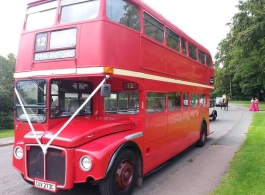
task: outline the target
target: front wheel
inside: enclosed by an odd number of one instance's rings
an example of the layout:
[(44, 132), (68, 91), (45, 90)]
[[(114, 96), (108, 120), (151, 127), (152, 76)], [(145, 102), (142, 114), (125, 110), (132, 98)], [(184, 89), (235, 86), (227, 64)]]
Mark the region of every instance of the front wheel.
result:
[(127, 150), (122, 151), (115, 160), (113, 165), (108, 175), (108, 176), (100, 181), (99, 185), (100, 191), (102, 195), (131, 195), (132, 192), (135, 186), (137, 178), (137, 159), (133, 151), (129, 149), (125, 149)]
[(202, 123), (201, 126), (200, 133), (200, 137), (198, 142), (197, 143), (198, 148), (199, 147), (203, 147), (205, 143), (207, 134), (207, 129), (205, 123)]

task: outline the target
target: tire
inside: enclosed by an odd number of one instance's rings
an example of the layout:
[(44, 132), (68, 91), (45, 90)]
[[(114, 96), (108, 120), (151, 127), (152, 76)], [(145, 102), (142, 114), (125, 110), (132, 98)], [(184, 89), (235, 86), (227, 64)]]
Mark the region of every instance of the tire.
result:
[(198, 141), (196, 146), (201, 147), (203, 147), (205, 143), (207, 134), (207, 131), (205, 123), (202, 123), (201, 126), (200, 132), (200, 136), (199, 141)]
[(129, 149), (126, 149), (120, 153), (115, 160), (113, 165), (108, 175), (103, 179), (99, 182), (99, 186), (101, 194), (104, 195), (131, 195), (132, 192), (136, 184), (138, 170), (137, 172), (137, 159), (133, 151)]
[(217, 112), (215, 112), (217, 111), (213, 112), (213, 116), (212, 119), (213, 121), (216, 120), (217, 116)]
[(21, 174), (22, 177), (24, 181), (31, 185), (33, 185), (33, 182), (25, 179), (23, 174)]

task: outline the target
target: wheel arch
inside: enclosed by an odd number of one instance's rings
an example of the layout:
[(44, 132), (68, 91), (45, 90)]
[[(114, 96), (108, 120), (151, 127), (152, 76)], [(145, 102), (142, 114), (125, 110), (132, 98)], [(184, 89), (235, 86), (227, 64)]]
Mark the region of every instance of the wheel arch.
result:
[(127, 142), (126, 142), (119, 146), (115, 152), (113, 154), (109, 162), (106, 172), (106, 177), (108, 176), (115, 160), (119, 154), (119, 153), (125, 149), (129, 149), (133, 151), (137, 159), (137, 163), (140, 165), (138, 171), (138, 180), (137, 184), (138, 183), (140, 182), (139, 186), (140, 184), (141, 186), (141, 180), (143, 173), (143, 160), (142, 153), (139, 146), (134, 142), (131, 141)]

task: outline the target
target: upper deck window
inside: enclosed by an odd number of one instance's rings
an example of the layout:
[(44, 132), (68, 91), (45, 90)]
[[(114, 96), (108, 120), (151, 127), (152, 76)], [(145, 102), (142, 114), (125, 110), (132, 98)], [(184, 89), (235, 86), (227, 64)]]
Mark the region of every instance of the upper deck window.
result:
[(211, 64), (210, 57), (209, 55), (206, 55), (206, 62), (207, 66), (209, 66), (210, 68)]
[(199, 61), (203, 64), (205, 64), (205, 53), (200, 50), (198, 52), (199, 57)]
[(193, 44), (189, 43), (188, 42), (189, 53), (189, 57), (195, 60), (197, 60), (196, 49), (196, 48)]
[(180, 49), (180, 36), (178, 35), (174, 32), (168, 28), (166, 28), (166, 33), (167, 45), (177, 51), (181, 50)]
[(32, 7), (30, 7), (28, 8), (26, 13), (27, 15), (26, 30), (32, 30), (47, 27), (53, 25), (55, 21), (56, 15), (56, 11), (57, 3), (56, 1), (52, 1), (52, 2), (42, 4)]
[(60, 22), (63, 23), (68, 23), (86, 20), (90, 20), (96, 18), (98, 15), (99, 11), (99, 7), (100, 1), (98, 0), (61, 0), (61, 18)]
[(181, 42), (182, 52), (183, 54), (187, 54), (186, 45), (186, 39), (182, 38), (181, 37)]
[(139, 10), (133, 5), (129, 3), (122, 0), (107, 0), (107, 6), (106, 10), (108, 18), (113, 21), (121, 24), (131, 28), (135, 30), (140, 31), (140, 25), (139, 14)]
[(144, 28), (146, 35), (147, 35), (156, 40), (162, 43), (163, 43), (164, 37), (164, 25), (157, 20), (153, 18), (153, 17), (146, 13), (144, 13)]

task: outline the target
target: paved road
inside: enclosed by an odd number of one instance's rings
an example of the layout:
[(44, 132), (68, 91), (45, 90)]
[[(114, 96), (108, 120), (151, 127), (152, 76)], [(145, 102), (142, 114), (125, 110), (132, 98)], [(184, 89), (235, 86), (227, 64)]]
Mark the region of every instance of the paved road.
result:
[[(218, 114), (217, 121), (210, 121), (211, 129), (215, 131), (213, 134), (208, 137), (205, 147), (201, 148), (194, 147), (189, 149), (171, 160), (159, 170), (152, 174), (144, 178), (143, 186), (135, 188), (133, 195), (203, 195), (209, 194), (218, 184), (221, 181), (222, 177), (234, 155), (245, 138), (245, 134), (252, 120), (252, 113), (241, 106), (236, 106), (231, 105), (228, 111), (224, 111), (217, 107)], [(20, 175), (11, 165), (12, 146), (6, 146), (4, 147), (0, 147), (0, 164), (2, 168), (0, 175), (0, 195), (15, 195), (19, 194), (24, 195), (50, 195), (54, 193), (42, 191), (34, 188), (23, 181)], [(100, 195), (98, 186), (78, 185), (70, 191), (61, 191), (57, 193), (60, 195)]]

